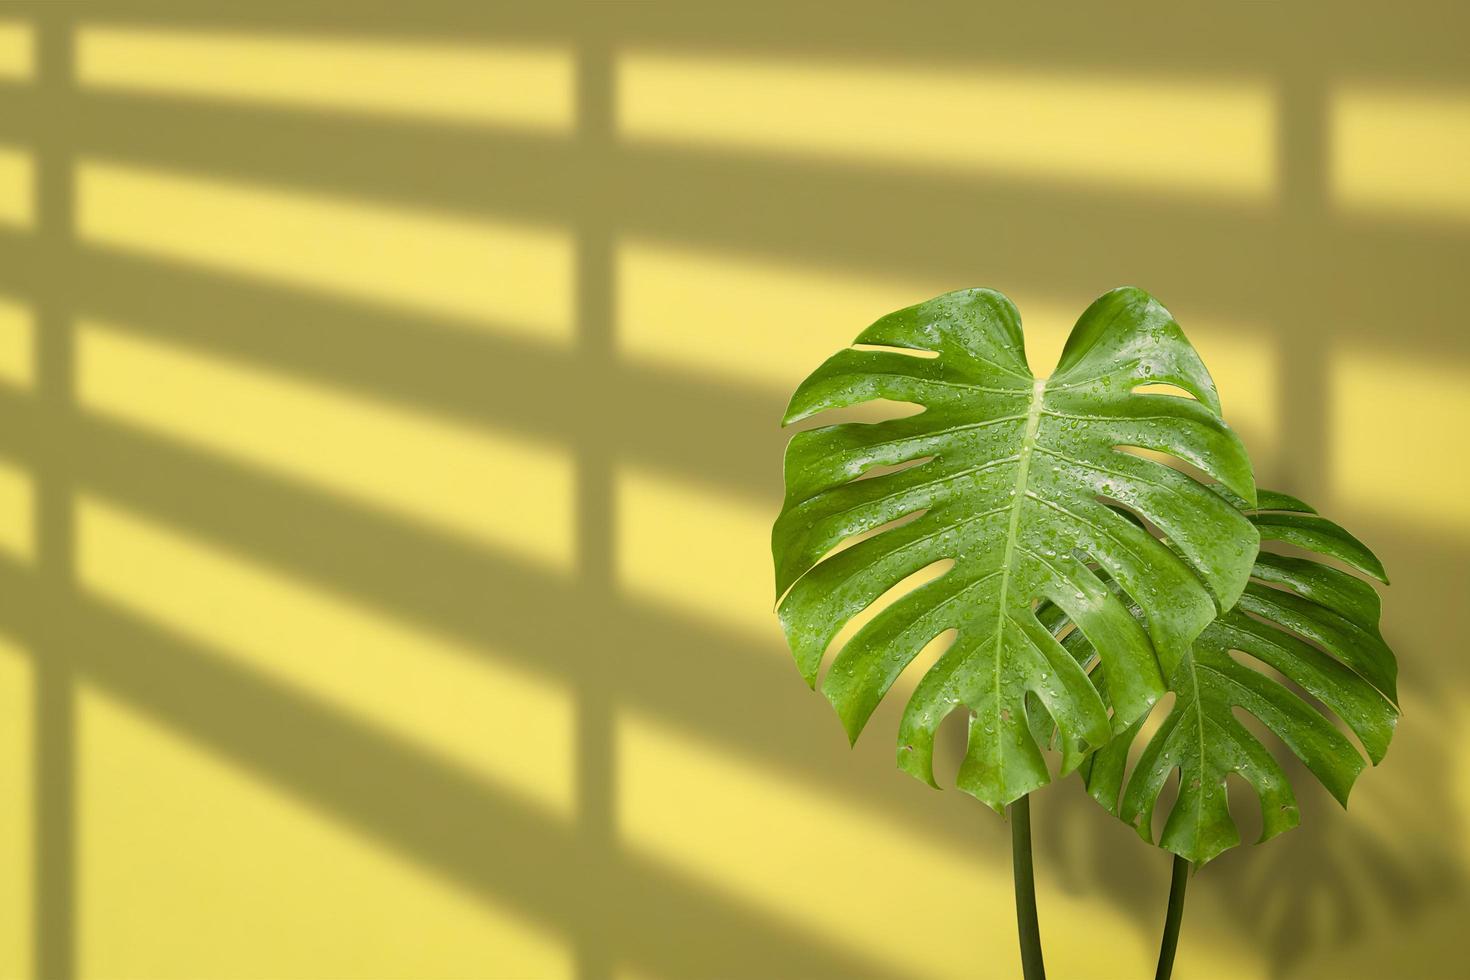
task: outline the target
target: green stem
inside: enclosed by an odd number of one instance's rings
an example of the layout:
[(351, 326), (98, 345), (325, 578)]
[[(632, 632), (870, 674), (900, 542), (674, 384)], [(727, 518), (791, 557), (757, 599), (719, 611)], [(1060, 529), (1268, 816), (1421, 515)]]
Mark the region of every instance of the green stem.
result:
[(1045, 980), (1045, 975), (1038, 921), (1034, 882), (1029, 811), (1029, 796), (1023, 796), (1009, 806), (1012, 831), (1012, 849), (1017, 921), (1024, 980)]
[(1169, 980), (1173, 968), (1184, 907), (1190, 862), (1181, 856), (1175, 855), (1173, 861), (1172, 877), (1164, 929), (1156, 972), (1155, 980)]

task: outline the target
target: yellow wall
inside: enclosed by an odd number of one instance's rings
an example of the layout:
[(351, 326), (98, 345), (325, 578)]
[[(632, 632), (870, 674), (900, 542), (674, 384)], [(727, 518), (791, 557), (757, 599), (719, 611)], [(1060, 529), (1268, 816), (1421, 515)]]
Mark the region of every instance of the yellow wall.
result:
[[(1470, 888), (1470, 666), (1456, 638), (1467, 585), (1470, 354), (1462, 294), (1470, 248), (1470, 74), (1461, 51), (1470, 16), (1428, 6), (1337, 5), (1329, 22), (1266, 3), (1156, 12), (1130, 24), (1113, 13), (981, 12), (976, 4), (614, 4), (340, 3), (7, 4), (0, 23), (0, 977), (249, 977), (919, 978), (1016, 976), (1006, 824), (958, 792), (934, 793), (893, 768), (889, 704), (854, 751), (825, 703), (800, 684), (770, 612), (768, 530), (780, 497), (778, 416), (792, 384), (877, 315), (949, 288), (991, 284), (1019, 301), (1038, 372), (1054, 361), (1071, 318), (1106, 287), (1139, 283), (1167, 302), (1208, 360), (1266, 483), (1310, 498), (1377, 548), (1393, 575), (1384, 629), (1401, 656), (1405, 720), (1383, 769), (1365, 774), (1348, 815), (1303, 779), (1304, 827), (1262, 848), (1234, 851), (1194, 879), (1178, 973), (1181, 978), (1459, 976)], [(1042, 928), (1055, 977), (1145, 976), (1154, 950), (1169, 865), (1064, 784), (1035, 799)]]

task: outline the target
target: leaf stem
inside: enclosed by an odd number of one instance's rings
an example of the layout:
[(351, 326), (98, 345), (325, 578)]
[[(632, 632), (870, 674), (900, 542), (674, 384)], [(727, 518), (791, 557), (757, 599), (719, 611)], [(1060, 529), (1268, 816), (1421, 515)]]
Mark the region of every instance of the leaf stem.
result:
[(1024, 980), (1046, 980), (1039, 929), (1034, 881), (1029, 810), (1029, 794), (1010, 804), (1009, 813), (1012, 830), (1012, 851), (1017, 923)]
[(1165, 923), (1156, 972), (1155, 980), (1169, 980), (1173, 968), (1184, 907), (1190, 862), (1176, 854), (1173, 859), (1172, 876)]

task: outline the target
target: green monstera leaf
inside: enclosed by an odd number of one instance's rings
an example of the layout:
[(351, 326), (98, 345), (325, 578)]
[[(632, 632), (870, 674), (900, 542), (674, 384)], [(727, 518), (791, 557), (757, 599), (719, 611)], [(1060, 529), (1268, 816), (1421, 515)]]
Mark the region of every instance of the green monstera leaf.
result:
[[(1302, 692), (1337, 716), (1357, 737), (1375, 765), (1384, 757), (1397, 720), (1395, 658), (1379, 633), (1379, 597), (1369, 582), (1315, 559), (1262, 551), (1256, 557), (1251, 580), (1235, 607), (1208, 626), (1195, 642), (1191, 654), (1166, 675), (1176, 700), (1145, 743), (1132, 772), (1125, 776), (1130, 749), (1145, 725), (1142, 718), (1083, 763), (1082, 772), (1089, 794), (1152, 843), (1154, 807), (1172, 772), (1179, 772), (1178, 795), (1167, 816), (1158, 845), (1200, 866), (1241, 841), (1227, 805), (1226, 776), (1238, 775), (1256, 791), (1263, 819), (1262, 842), (1297, 825), (1300, 816), (1292, 788), (1280, 764), (1234, 712), (1240, 708), (1274, 733), (1343, 806), (1365, 762), (1357, 747), (1319, 710), (1296, 692)], [(1235, 501), (1259, 530), (1262, 542), (1279, 542), (1338, 561), (1387, 584), (1382, 564), (1359, 540), (1294, 497), (1261, 490), (1257, 507)], [(1074, 631), (1064, 642), (1084, 665), (1097, 661), (1089, 637)], [(1049, 608), (1040, 615), (1057, 634), (1065, 628), (1065, 617)], [(1094, 676), (1104, 690), (1108, 676), (1105, 658)], [(1263, 665), (1286, 679), (1294, 689), (1259, 668)], [(1232, 651), (1254, 659), (1243, 663)]]
[[(1204, 365), (1168, 311), (1140, 289), (1122, 288), (1101, 296), (1079, 318), (1050, 379), (1035, 378), (1025, 359), (1019, 312), (1005, 296), (986, 288), (957, 291), (883, 317), (855, 340), (884, 350), (847, 348), (834, 355), (797, 388), (784, 422), (877, 399), (921, 404), (918, 415), (874, 423), (844, 423), (801, 432), (791, 440), (785, 459), (786, 499), (772, 536), (780, 618), (801, 673), (814, 685), (828, 647), (844, 625), (907, 577), (946, 559), (954, 566), (877, 614), (841, 647), (821, 686), (854, 739), (901, 672), (931, 640), (952, 629), (956, 638), (916, 685), (899, 725), (899, 767), (934, 785), (932, 758), (936, 728), (962, 704), (969, 714), (968, 746), (958, 786), (998, 810), (1052, 778), (1028, 723), (1027, 698), (1068, 736), (1063, 773), (1148, 711), (1201, 630), (1240, 596), (1257, 549), (1257, 532), (1239, 510), (1192, 476), (1127, 448), (1154, 450), (1184, 461), (1247, 500), (1255, 498), (1250, 462), (1239, 440), (1220, 418), (1217, 394)], [(1041, 601), (1056, 604), (1096, 646), (1112, 681), (1104, 696), (1035, 615)], [(1152, 383), (1174, 386), (1193, 397), (1134, 391)], [(1168, 536), (1168, 547), (1119, 506)]]

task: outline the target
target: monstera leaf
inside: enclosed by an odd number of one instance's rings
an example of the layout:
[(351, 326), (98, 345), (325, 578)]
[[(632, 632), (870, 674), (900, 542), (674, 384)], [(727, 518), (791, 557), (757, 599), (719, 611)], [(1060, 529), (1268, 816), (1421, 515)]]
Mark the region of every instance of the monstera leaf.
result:
[[(1166, 675), (1176, 700), (1148, 739), (1130, 775), (1124, 776), (1130, 747), (1145, 724), (1139, 720), (1085, 762), (1081, 770), (1089, 793), (1151, 843), (1155, 805), (1171, 773), (1179, 771), (1178, 797), (1168, 813), (1159, 845), (1199, 865), (1240, 842), (1227, 806), (1226, 777), (1235, 773), (1257, 793), (1263, 820), (1262, 841), (1297, 825), (1300, 812), (1282, 767), (1233, 712), (1242, 708), (1279, 738), (1343, 806), (1365, 760), (1352, 742), (1297, 690), (1326, 707), (1354, 732), (1375, 765), (1383, 758), (1396, 724), (1395, 658), (1378, 633), (1379, 597), (1370, 583), (1318, 560), (1261, 551), (1238, 605), (1205, 628), (1188, 656)], [(1237, 499), (1264, 541), (1275, 541), (1339, 561), (1387, 584), (1383, 568), (1371, 551), (1338, 525), (1315, 515), (1310, 507), (1287, 495), (1261, 490), (1257, 509)], [(1094, 660), (1090, 637), (1074, 631), (1065, 642), (1084, 665)], [(1064, 616), (1048, 608), (1040, 615), (1055, 632), (1065, 628)], [(1104, 690), (1109, 676), (1105, 657), (1094, 677)], [(1286, 679), (1292, 688), (1260, 669), (1263, 665)], [(1243, 663), (1231, 651), (1254, 659)]]
[[(1250, 464), (1242, 445), (1221, 419), (1215, 387), (1199, 357), (1168, 312), (1141, 289), (1112, 290), (1090, 306), (1074, 326), (1054, 375), (1042, 381), (1027, 366), (1018, 311), (1002, 294), (984, 288), (954, 292), (881, 318), (855, 341), (889, 350), (847, 349), (836, 353), (796, 390), (785, 423), (876, 399), (921, 404), (920, 414), (874, 423), (845, 423), (801, 432), (791, 440), (785, 460), (786, 500), (772, 533), (780, 618), (801, 672), (814, 685), (827, 648), (845, 624), (908, 576), (948, 558), (954, 566), (876, 615), (840, 649), (821, 686), (854, 740), (905, 666), (936, 636), (954, 629), (956, 638), (916, 685), (899, 726), (899, 765), (931, 785), (934, 732), (948, 714), (963, 705), (969, 717), (968, 746), (958, 785), (997, 810), (1051, 779), (1028, 725), (1027, 696), (1067, 737), (1063, 773), (1148, 711), (1202, 629), (1240, 596), (1257, 549), (1257, 533), (1240, 511), (1191, 475), (1127, 449), (1150, 449), (1179, 458), (1246, 499), (1255, 498)], [(1111, 681), (1104, 695), (1034, 614), (1043, 599), (1061, 610), (1097, 648)], [(1134, 391), (1151, 383), (1174, 386), (1192, 397)], [(1119, 508), (1168, 536), (1169, 547)]]

